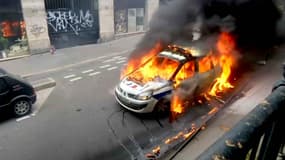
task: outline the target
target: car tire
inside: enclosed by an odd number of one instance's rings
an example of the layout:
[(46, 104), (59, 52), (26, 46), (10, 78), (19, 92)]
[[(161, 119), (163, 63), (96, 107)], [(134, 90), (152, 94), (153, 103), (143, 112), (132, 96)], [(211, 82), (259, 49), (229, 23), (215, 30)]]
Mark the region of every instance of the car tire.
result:
[(20, 117), (28, 115), (31, 111), (32, 109), (32, 105), (30, 101), (31, 100), (25, 99), (18, 99), (20, 100), (16, 100), (13, 104), (13, 113), (15, 116), (16, 117)]

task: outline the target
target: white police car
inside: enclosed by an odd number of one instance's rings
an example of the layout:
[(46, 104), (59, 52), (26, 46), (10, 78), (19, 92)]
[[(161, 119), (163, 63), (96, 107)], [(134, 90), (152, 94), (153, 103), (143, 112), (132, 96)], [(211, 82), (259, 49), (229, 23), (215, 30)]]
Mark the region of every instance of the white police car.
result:
[(115, 96), (118, 103), (125, 108), (136, 113), (147, 113), (155, 111), (162, 111), (169, 110), (170, 106), (171, 94), (178, 86), (184, 84), (180, 82), (196, 77), (199, 83), (196, 87), (195, 93), (199, 94), (209, 88), (220, 72), (220, 67), (208, 58), (208, 53), (202, 55), (200, 51), (194, 49), (190, 50), (180, 47), (173, 46), (159, 53), (137, 69), (122, 79), (115, 89)]

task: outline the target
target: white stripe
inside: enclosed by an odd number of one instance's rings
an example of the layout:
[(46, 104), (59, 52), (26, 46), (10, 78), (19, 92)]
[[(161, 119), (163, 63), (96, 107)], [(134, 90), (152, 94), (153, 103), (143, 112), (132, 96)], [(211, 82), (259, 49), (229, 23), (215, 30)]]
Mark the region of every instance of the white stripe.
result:
[(110, 59), (103, 61), (103, 63), (111, 62), (117, 60), (115, 59)]
[(77, 76), (73, 74), (72, 75), (68, 75), (63, 78), (66, 79), (71, 78)]
[(115, 67), (108, 68), (107, 70), (110, 70), (108, 71), (113, 70), (119, 68), (115, 66)]
[(111, 58), (118, 59), (122, 57), (123, 56), (116, 56), (114, 57)]
[(124, 60), (128, 58), (126, 57), (120, 57), (122, 58), (118, 58), (118, 60)]
[(122, 60), (115, 63), (117, 63), (118, 64), (126, 62), (126, 60)]
[(82, 77), (78, 77), (76, 78), (70, 79), (70, 82), (76, 81), (82, 79)]
[(28, 115), (17, 119), (15, 120), (18, 122), (19, 122), (26, 119), (30, 118), (30, 116)]
[(82, 71), (82, 73), (89, 73), (95, 71), (93, 69), (89, 69), (89, 70)]
[(102, 72), (93, 72), (95, 73), (90, 73), (89, 76), (92, 76), (100, 74)]
[(106, 68), (112, 66), (110, 65), (102, 65), (104, 66), (100, 66), (100, 68)]

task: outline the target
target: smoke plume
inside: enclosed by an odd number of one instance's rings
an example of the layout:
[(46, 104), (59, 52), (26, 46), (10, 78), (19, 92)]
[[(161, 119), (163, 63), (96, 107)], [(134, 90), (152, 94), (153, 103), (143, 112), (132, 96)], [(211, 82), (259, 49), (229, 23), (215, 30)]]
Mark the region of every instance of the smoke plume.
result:
[[(150, 22), (149, 29), (141, 41), (137, 46), (135, 51), (132, 53), (130, 58), (140, 57), (152, 48), (159, 42), (164, 48), (166, 45), (179, 43), (187, 41), (192, 43), (193, 45), (202, 44), (200, 48), (204, 47), (208, 48), (215, 45), (218, 36), (223, 32), (233, 36), (235, 44), (231, 52), (233, 60), (237, 60), (239, 55), (236, 50), (237, 48), (241, 51), (249, 49), (256, 49), (263, 52), (268, 52), (271, 47), (275, 44), (280, 35), (285, 35), (285, 16), (282, 17), (282, 10), (284, 13), (284, 0), (170, 0), (164, 5), (160, 6)], [(199, 84), (200, 83), (201, 75), (195, 74), (192, 78), (182, 81), (174, 93), (182, 102), (187, 101), (192, 101), (195, 93), (206, 93), (204, 92), (199, 92), (206, 88), (201, 88)], [(229, 67), (233, 67), (237, 62), (235, 61)], [(227, 42), (225, 45), (228, 46)]]
[[(145, 51), (153, 47), (155, 43), (159, 42), (163, 45), (166, 45), (182, 39), (187, 40), (191, 40), (197, 36), (211, 34), (217, 32), (226, 31), (230, 32), (236, 36), (238, 45), (239, 48), (248, 47), (269, 47), (275, 42), (276, 36), (282, 33), (285, 33), (284, 28), (284, 23), (277, 23), (281, 18), (280, 5), (284, 5), (280, 0), (276, 3), (271, 0), (172, 0), (161, 6), (160, 7), (152, 18), (149, 26), (149, 30), (138, 45), (132, 56), (140, 55)], [(279, 32), (277, 32), (276, 28), (280, 28)]]

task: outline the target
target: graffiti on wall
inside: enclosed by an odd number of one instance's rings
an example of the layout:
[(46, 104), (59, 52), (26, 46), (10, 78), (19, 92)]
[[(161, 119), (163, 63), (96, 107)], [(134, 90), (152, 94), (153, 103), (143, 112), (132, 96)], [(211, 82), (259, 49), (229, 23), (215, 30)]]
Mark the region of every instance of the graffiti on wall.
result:
[(45, 31), (45, 28), (42, 26), (35, 24), (31, 26), (30, 31), (33, 35), (38, 36), (42, 33), (46, 32)]
[(47, 20), (48, 24), (50, 27), (52, 32), (58, 33), (59, 32), (68, 32), (72, 31), (73, 32), (77, 35), (79, 35), (79, 32), (93, 28), (94, 22), (94, 18), (90, 11), (86, 9), (85, 13), (83, 10), (79, 10), (79, 12), (77, 12), (70, 10), (63, 10), (65, 11), (60, 10), (56, 10), (54, 11), (48, 11), (47, 14)]

